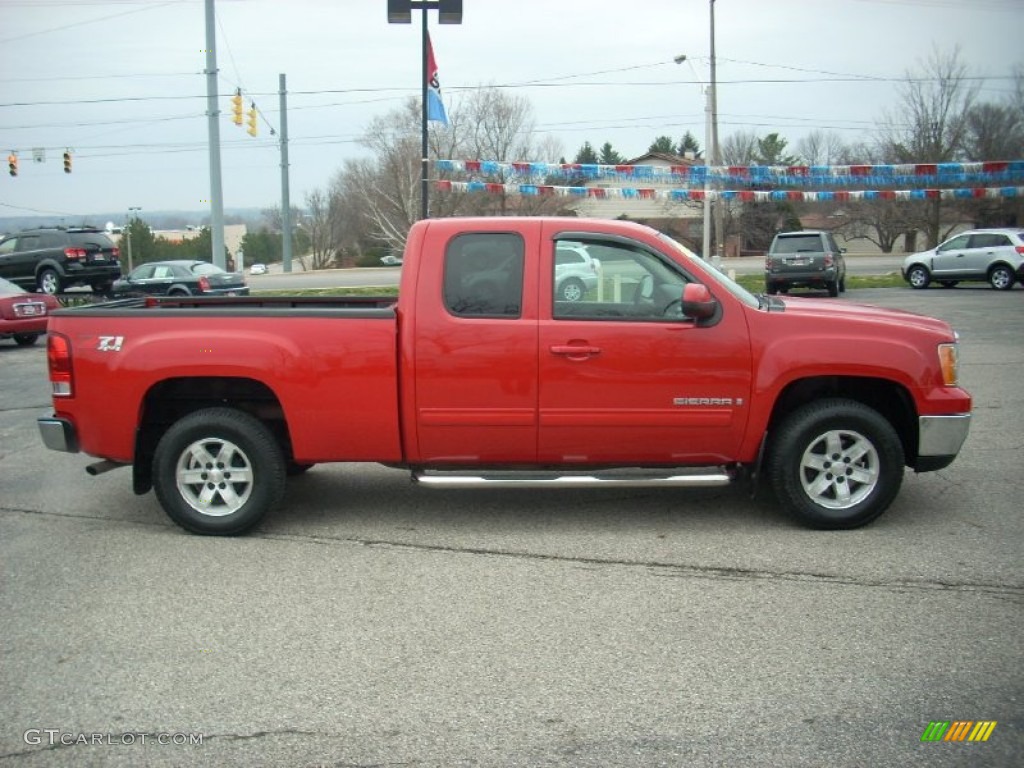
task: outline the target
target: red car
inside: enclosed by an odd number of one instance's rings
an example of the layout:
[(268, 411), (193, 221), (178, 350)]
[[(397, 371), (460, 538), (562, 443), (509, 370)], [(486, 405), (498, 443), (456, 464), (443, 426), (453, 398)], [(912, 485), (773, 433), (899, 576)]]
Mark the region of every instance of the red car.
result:
[(9, 281), (0, 278), (0, 339), (12, 338), (20, 346), (28, 346), (34, 344), (40, 335), (46, 332), (49, 314), (62, 305), (52, 295), (28, 293)]

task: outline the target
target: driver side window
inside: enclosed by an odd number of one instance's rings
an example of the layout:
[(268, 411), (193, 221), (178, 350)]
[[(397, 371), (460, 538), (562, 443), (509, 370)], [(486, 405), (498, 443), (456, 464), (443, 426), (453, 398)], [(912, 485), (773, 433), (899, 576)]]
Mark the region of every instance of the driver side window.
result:
[(964, 249), (968, 247), (969, 235), (960, 235), (948, 241), (937, 249), (941, 252)]
[(555, 242), (552, 309), (554, 319), (614, 319), (648, 321), (682, 318), (680, 301), (686, 278), (669, 262), (642, 247), (613, 241), (563, 239)]

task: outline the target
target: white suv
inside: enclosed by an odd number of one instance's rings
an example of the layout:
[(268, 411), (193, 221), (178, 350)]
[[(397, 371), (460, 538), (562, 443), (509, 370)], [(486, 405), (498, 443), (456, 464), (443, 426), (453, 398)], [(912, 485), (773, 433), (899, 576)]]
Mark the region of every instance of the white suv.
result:
[(987, 281), (994, 289), (1007, 290), (1012, 288), (1015, 281), (1024, 280), (1024, 230), (1017, 228), (979, 229), (958, 234), (932, 249), (907, 256), (901, 269), (902, 276), (913, 288), (924, 289), (934, 280), (945, 287), (952, 287), (961, 281)]
[(600, 271), (600, 262), (597, 258), (591, 257), (585, 245), (572, 241), (558, 241), (556, 245), (555, 258), (555, 301), (575, 302), (583, 300), (587, 292), (597, 287)]

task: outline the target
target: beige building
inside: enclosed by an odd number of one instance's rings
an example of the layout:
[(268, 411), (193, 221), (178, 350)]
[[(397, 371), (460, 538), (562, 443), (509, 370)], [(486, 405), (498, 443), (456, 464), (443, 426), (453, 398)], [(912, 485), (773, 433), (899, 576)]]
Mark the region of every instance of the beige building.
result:
[[(672, 167), (702, 165), (693, 160), (669, 153), (651, 152), (623, 163), (622, 165), (652, 167), (660, 172), (649, 178), (639, 175), (624, 174), (619, 178), (596, 179), (587, 181), (584, 185), (592, 192), (577, 202), (575, 208), (579, 216), (612, 219), (627, 219), (647, 224), (667, 233), (699, 253), (703, 235), (703, 203), (698, 201), (688, 202), (675, 202), (667, 198), (670, 190), (684, 188), (680, 184), (664, 177)], [(600, 197), (602, 189), (608, 190)]]

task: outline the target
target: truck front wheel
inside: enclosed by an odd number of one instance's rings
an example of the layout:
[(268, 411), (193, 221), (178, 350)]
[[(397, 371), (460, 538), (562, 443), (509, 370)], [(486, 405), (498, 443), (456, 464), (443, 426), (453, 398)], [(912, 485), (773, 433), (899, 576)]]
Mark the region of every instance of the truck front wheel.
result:
[(192, 533), (208, 535), (239, 535), (255, 527), (284, 494), (286, 464), (281, 448), (268, 428), (249, 414), (230, 408), (208, 408), (191, 413), (172, 425), (158, 442), (153, 461), (153, 485), (161, 505), (174, 522)]
[(768, 475), (779, 499), (790, 513), (806, 526), (822, 529), (849, 529), (867, 524), (883, 513), (894, 499), (902, 483), (904, 460), (902, 445), (892, 425), (876, 411), (856, 401), (835, 398), (813, 402), (796, 409), (782, 421), (770, 448)]

